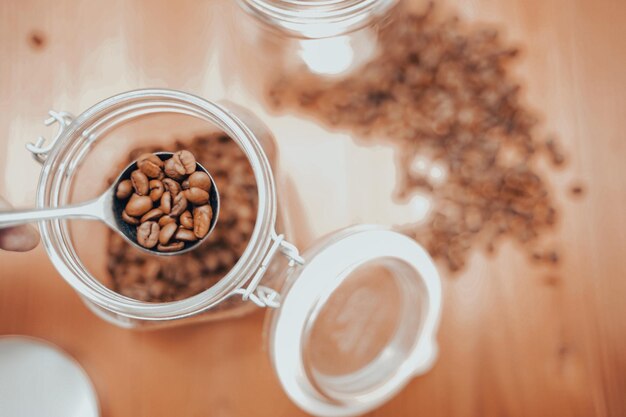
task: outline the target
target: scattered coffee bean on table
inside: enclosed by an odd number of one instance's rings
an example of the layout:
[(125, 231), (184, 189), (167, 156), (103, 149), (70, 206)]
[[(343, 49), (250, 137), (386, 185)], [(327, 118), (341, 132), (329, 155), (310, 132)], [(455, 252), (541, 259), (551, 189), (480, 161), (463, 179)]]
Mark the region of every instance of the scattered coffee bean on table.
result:
[[(213, 186), (209, 175), (202, 171), (196, 171), (197, 163), (194, 154), (187, 150), (178, 150), (170, 157), (164, 160), (154, 153), (144, 153), (137, 158), (137, 169), (132, 172), (129, 179), (125, 179), (119, 182), (116, 192), (116, 198), (125, 202), (126, 206), (121, 215), (123, 221), (137, 228), (136, 238), (139, 245), (148, 249), (155, 249), (160, 252), (176, 252), (205, 237), (209, 231), (213, 214), (209, 201), (209, 192)], [(183, 213), (189, 213), (183, 221), (179, 220)], [(170, 233), (173, 227), (178, 229)], [(193, 187), (190, 181), (193, 176)], [(193, 218), (189, 217), (193, 212)]]
[[(110, 289), (128, 297), (149, 302), (167, 302), (187, 298), (199, 293), (212, 286), (231, 270), (243, 253), (252, 234), (256, 219), (257, 191), (253, 172), (248, 160), (237, 144), (226, 135), (217, 133), (198, 136), (185, 141), (174, 141), (167, 147), (141, 147), (131, 151), (128, 160), (121, 161), (116, 172), (143, 154), (159, 151), (177, 152), (183, 150), (189, 150), (201, 165), (209, 168), (220, 194), (220, 219), (212, 233), (201, 246), (188, 253), (166, 258), (146, 253), (133, 247), (114, 231), (109, 232), (107, 269), (110, 274)], [(185, 158), (180, 159), (186, 171), (170, 166), (170, 170), (179, 180), (161, 176), (159, 163), (151, 158), (145, 158), (139, 168), (150, 179), (148, 197), (151, 201), (151, 210), (160, 209), (165, 215), (145, 221), (150, 225), (144, 227), (148, 244), (153, 245), (153, 222), (161, 228), (155, 242), (163, 250), (176, 250), (188, 240), (204, 232), (208, 218), (208, 212), (189, 209), (192, 202), (174, 219), (168, 215), (174, 210), (176, 197), (187, 190), (195, 188), (206, 191), (209, 184), (206, 178), (195, 173), (187, 174), (192, 167)], [(131, 183), (117, 188), (119, 193), (127, 198), (134, 192)], [(202, 202), (205, 194), (196, 192), (191, 198)], [(225, 308), (228, 302), (219, 305)], [(148, 210), (141, 216), (147, 216)]]
[(576, 183), (570, 187), (570, 191), (571, 195), (577, 197), (581, 197), (584, 193), (585, 189), (583, 185), (579, 183)]
[(508, 65), (518, 54), (518, 49), (506, 47), (495, 30), (469, 28), (460, 19), (438, 16), (431, 6), (425, 14), (404, 13), (381, 31), (381, 54), (348, 78), (327, 80), (302, 72), (277, 79), (268, 90), (268, 99), (275, 109), (298, 109), (333, 127), (349, 130), (365, 141), (390, 143), (395, 147), (399, 177), (396, 194), (401, 201), (408, 201), (417, 193), (431, 196), (433, 209), (428, 221), (402, 226), (401, 230), (423, 244), (432, 256), (442, 261), (452, 271), (463, 268), (472, 249), (481, 246), (492, 253), (501, 238), (508, 237), (520, 242), (529, 256), (550, 265), (557, 264), (558, 255), (534, 257), (536, 245), (556, 225), (557, 213), (545, 179), (535, 165), (540, 154), (555, 167), (565, 164), (565, 157), (555, 138), (543, 139), (537, 132), (538, 120), (523, 104), (519, 86), (509, 74)]

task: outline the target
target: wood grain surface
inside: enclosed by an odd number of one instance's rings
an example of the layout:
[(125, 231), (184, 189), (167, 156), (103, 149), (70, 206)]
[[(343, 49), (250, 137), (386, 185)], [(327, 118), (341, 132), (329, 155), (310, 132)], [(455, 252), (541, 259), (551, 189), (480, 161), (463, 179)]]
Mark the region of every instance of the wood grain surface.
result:
[[(513, 245), (506, 245), (490, 260), (477, 253), (461, 276), (444, 276), (444, 309), (439, 337), (441, 352), (433, 371), (411, 382), (396, 398), (370, 415), (377, 416), (626, 416), (626, 138), (626, 2), (619, 0), (478, 0), (456, 1), (446, 3), (468, 21), (492, 24), (503, 31), (507, 40), (522, 47), (524, 54), (515, 70), (525, 87), (527, 102), (543, 116), (545, 128), (562, 138), (570, 164), (551, 178), (562, 219), (555, 240), (564, 256), (558, 270), (532, 267)], [(135, 88), (159, 86), (185, 90), (212, 99), (231, 98), (262, 116), (277, 136), (282, 165), (300, 199), (310, 225), (297, 229), (296, 241), (304, 247), (321, 234), (355, 223), (372, 222), (395, 224), (414, 217), (413, 208), (397, 205), (385, 197), (371, 204), (360, 185), (366, 180), (377, 194), (391, 195), (394, 178), (393, 151), (384, 147), (360, 147), (345, 135), (336, 134), (291, 116), (271, 116), (236, 80), (237, 69), (228, 58), (229, 47), (239, 31), (227, 0), (80, 1), (6, 0), (0, 2), (0, 193), (19, 207), (32, 207), (40, 168), (23, 148), (39, 135), (53, 135), (40, 124), (48, 109), (78, 112), (111, 95)], [(0, 334), (27, 334), (55, 342), (77, 359), (94, 381), (104, 416), (290, 416), (303, 414), (287, 399), (276, 379), (264, 349), (262, 311), (243, 319), (155, 332), (134, 332), (115, 328), (92, 315), (68, 285), (57, 274), (41, 246), (29, 254), (0, 253)], [(572, 183), (584, 184), (584, 197), (573, 200), (568, 191)], [(321, 157), (330, 168), (319, 172)], [(319, 196), (336, 203), (329, 208)]]

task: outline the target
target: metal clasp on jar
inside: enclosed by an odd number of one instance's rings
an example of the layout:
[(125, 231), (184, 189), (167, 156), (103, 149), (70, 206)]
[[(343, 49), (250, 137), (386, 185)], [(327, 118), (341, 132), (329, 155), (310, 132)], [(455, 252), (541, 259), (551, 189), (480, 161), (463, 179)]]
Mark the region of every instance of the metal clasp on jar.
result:
[(278, 235), (273, 231), (271, 237), (273, 243), (268, 251), (259, 268), (251, 280), (246, 288), (239, 288), (233, 293), (242, 295), (244, 301), (250, 300), (258, 306), (263, 307), (278, 308), (280, 305), (280, 295), (276, 290), (259, 284), (274, 257), (279, 251), (289, 259), (289, 268), (297, 265), (303, 265), (305, 261), (300, 255), (296, 246), (286, 241), (284, 235)]
[(32, 154), (35, 160), (41, 164), (44, 163), (48, 153), (51, 151), (58, 140), (64, 133), (66, 129), (74, 120), (74, 116), (67, 112), (57, 112), (53, 110), (48, 111), (49, 117), (43, 121), (46, 126), (50, 126), (56, 122), (58, 125), (58, 129), (52, 140), (45, 146), (46, 140), (43, 136), (39, 136), (35, 143), (29, 143), (25, 146)]

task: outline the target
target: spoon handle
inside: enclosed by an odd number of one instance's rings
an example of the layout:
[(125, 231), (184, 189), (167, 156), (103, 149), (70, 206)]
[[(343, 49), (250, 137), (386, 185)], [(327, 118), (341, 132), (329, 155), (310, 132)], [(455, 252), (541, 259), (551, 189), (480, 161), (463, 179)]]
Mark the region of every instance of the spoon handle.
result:
[(102, 217), (99, 200), (94, 200), (86, 203), (55, 208), (38, 209), (28, 210), (4, 211), (0, 211), (0, 229), (38, 221), (43, 220), (47, 220), (67, 218), (98, 219), (102, 219)]

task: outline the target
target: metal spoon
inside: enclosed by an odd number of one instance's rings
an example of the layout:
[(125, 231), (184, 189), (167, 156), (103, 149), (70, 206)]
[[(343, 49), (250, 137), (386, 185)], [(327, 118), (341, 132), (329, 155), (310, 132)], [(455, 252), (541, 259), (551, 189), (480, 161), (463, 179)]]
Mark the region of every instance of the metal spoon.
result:
[[(175, 252), (162, 252), (155, 249), (145, 248), (137, 243), (136, 227), (123, 221), (121, 216), (125, 206), (125, 202), (115, 197), (117, 185), (123, 180), (130, 178), (131, 173), (137, 169), (137, 160), (125, 168), (112, 185), (100, 196), (90, 201), (84, 203), (62, 207), (19, 211), (0, 211), (0, 229), (43, 220), (62, 219), (85, 219), (100, 220), (123, 237), (127, 241), (140, 250), (153, 254), (164, 256), (179, 255), (190, 251), (197, 247), (205, 241), (214, 229), (219, 215), (220, 200), (214, 179), (205, 167), (198, 163), (196, 169), (206, 173), (213, 183), (209, 193), (209, 203), (212, 209), (213, 213), (208, 233), (201, 239), (194, 242), (186, 242), (184, 248)], [(167, 160), (174, 155), (170, 152), (154, 153), (163, 160)]]

